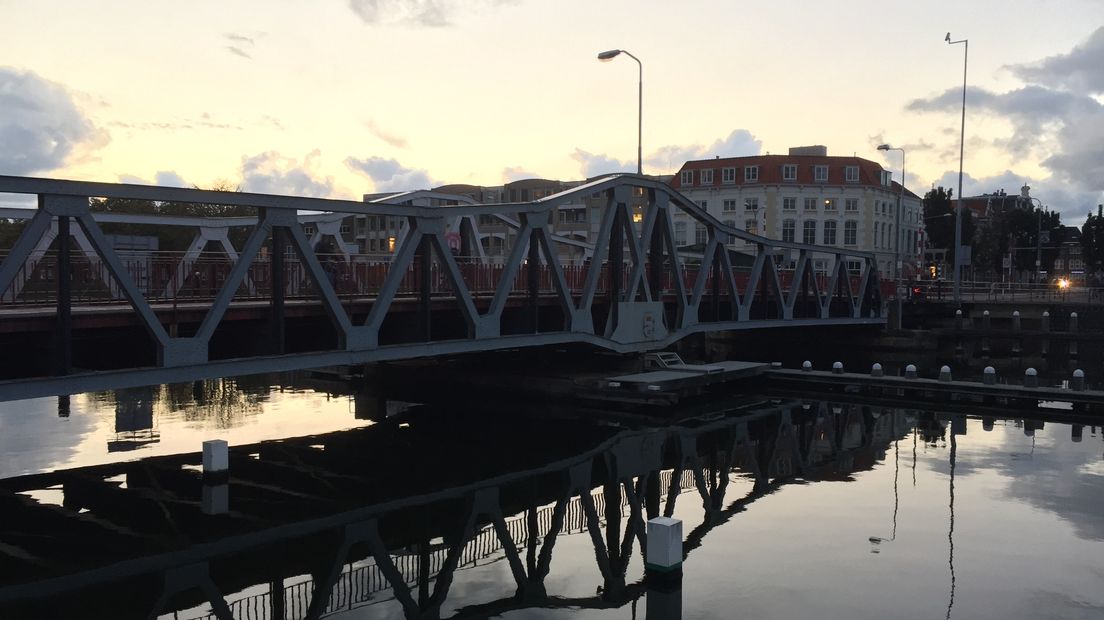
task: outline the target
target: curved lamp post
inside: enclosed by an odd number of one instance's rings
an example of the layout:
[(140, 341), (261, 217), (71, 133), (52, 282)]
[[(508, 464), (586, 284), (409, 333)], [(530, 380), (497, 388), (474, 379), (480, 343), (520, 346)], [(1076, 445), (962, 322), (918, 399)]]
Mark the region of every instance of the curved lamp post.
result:
[(966, 85), (968, 54), (968, 39), (952, 41), (949, 31), (944, 39), (949, 45), (964, 43), (964, 69), (962, 103), (962, 115), (960, 139), (960, 164), (958, 188), (958, 202), (955, 212), (956, 216), (955, 225), (954, 282), (953, 294), (955, 303), (960, 302), (960, 278), (962, 261), (961, 260), (962, 249), (961, 245), (962, 229), (961, 221), (963, 206), (962, 186), (963, 174), (965, 113), (966, 105)]
[(894, 268), (893, 274), (895, 279), (900, 279), (901, 262), (900, 251), (900, 241), (902, 234), (900, 223), (900, 219), (902, 207), (905, 178), (905, 150), (902, 148), (892, 147), (888, 144), (882, 144), (877, 147), (878, 150), (885, 151), (900, 151), (902, 158), (902, 169), (901, 188), (898, 197), (895, 221), (895, 225)]
[(636, 56), (625, 50), (610, 50), (602, 52), (597, 55), (598, 60), (604, 62), (609, 62), (619, 55), (624, 54), (628, 56), (637, 62), (639, 71), (638, 90), (638, 163), (637, 174), (642, 174), (642, 151), (641, 147), (642, 141), (642, 63)]

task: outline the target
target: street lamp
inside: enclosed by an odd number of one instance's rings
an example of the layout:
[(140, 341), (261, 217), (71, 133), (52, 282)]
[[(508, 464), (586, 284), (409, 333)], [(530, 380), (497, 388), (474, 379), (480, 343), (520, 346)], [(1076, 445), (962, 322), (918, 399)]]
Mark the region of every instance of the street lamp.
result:
[(602, 52), (597, 55), (598, 60), (604, 62), (608, 62), (623, 53), (637, 62), (639, 75), (638, 84), (638, 163), (637, 174), (642, 175), (642, 74), (642, 63), (636, 56), (625, 50), (610, 50)]
[(902, 156), (902, 161), (901, 190), (899, 191), (895, 221), (896, 233), (894, 251), (894, 275), (895, 279), (900, 279), (900, 269), (901, 265), (900, 252), (900, 241), (902, 233), (900, 223), (900, 219), (902, 207), (905, 178), (905, 149), (897, 147), (892, 147), (888, 144), (882, 144), (877, 147), (878, 150), (885, 151), (900, 151)]
[(968, 52), (968, 39), (952, 41), (949, 31), (944, 40), (951, 45), (960, 43), (964, 44), (964, 69), (962, 103), (962, 115), (960, 139), (960, 165), (958, 187), (958, 200), (956, 208), (955, 231), (954, 276), (953, 295), (955, 304), (960, 303), (960, 278), (962, 261), (961, 259), (962, 249), (961, 245), (962, 229), (961, 221), (963, 206), (962, 186), (964, 153), (964, 135), (966, 100), (966, 87)]

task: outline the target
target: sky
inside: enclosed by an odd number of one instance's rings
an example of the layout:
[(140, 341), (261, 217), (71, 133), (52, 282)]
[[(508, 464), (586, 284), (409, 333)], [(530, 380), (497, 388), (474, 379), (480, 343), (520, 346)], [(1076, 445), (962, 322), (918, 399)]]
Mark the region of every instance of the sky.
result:
[(0, 174), (180, 186), (230, 186), (258, 192), (357, 199), (364, 193), (426, 188), (447, 183), (494, 185), (528, 176), (568, 180), (636, 168), (638, 65), (625, 55), (603, 64), (595, 55), (606, 49), (626, 49), (643, 61), (643, 148), (645, 173), (673, 173), (688, 159), (786, 152), (792, 146), (824, 144), (833, 155), (859, 155), (899, 172), (901, 153), (876, 151), (881, 142), (906, 149), (906, 186), (920, 194), (935, 185), (957, 188), (964, 45), (947, 45), (944, 35), (970, 39), (963, 194), (1018, 190), (1026, 182), (1034, 196), (1075, 224), (1104, 200), (1104, 0), (752, 1), (493, 0), (133, 1), (0, 0)]

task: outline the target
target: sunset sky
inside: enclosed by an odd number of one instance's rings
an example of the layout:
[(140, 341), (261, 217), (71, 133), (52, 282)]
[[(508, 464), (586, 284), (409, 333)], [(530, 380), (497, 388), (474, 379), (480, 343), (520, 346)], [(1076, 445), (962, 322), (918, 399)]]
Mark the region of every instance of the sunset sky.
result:
[(907, 148), (907, 187), (921, 194), (934, 184), (957, 185), (963, 46), (944, 43), (945, 32), (970, 41), (964, 193), (1019, 189), (1027, 181), (1033, 194), (1077, 224), (1104, 199), (1104, 4), (1101, 0), (712, 2), (477, 0), (261, 0), (170, 2), (0, 0), (0, 174), (208, 187), (222, 180), (250, 191), (355, 198), (366, 192), (423, 188), (442, 183), (495, 184), (532, 176), (567, 180), (636, 167), (637, 65), (626, 56), (601, 64), (595, 53), (615, 47), (629, 50), (644, 62), (644, 170), (649, 173), (673, 173), (685, 159), (784, 152), (789, 146), (825, 144), (830, 154), (866, 156), (898, 172), (901, 155), (874, 150), (882, 141)]

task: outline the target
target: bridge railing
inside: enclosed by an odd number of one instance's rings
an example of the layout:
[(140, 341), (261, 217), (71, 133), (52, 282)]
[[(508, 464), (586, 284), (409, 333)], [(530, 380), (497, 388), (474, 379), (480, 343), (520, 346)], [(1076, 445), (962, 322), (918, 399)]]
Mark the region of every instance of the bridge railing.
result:
[[(532, 202), (432, 207), (0, 176), (0, 192), (36, 194), (39, 205), (0, 264), (0, 308), (33, 299), (57, 306), (59, 355), (72, 348), (72, 305), (125, 299), (154, 344), (158, 367), (214, 371), (209, 353), (216, 331), (234, 300), (265, 300), (272, 308), (270, 353), (234, 351), (236, 373), (288, 368), (289, 359), (259, 361), (268, 354), (297, 353), (302, 367), (510, 347), (581, 341), (621, 351), (656, 349), (694, 332), (762, 327), (771, 322), (875, 323), (884, 321), (883, 292), (872, 254), (843, 247), (813, 246), (765, 238), (727, 226), (665, 184), (643, 177), (619, 174)], [(183, 253), (162, 259), (157, 253), (128, 253), (114, 248), (103, 227), (131, 224), (135, 226), (190, 225), (201, 230)], [(337, 335), (335, 348), (287, 351), (283, 305), (291, 298), (318, 301)], [(370, 218), (401, 223), (384, 258), (351, 253), (336, 229), (345, 218)], [(600, 219), (587, 242), (557, 235), (552, 225), (557, 209), (597, 200)], [(204, 303), (201, 323), (180, 330), (156, 304), (186, 299)], [(92, 212), (92, 198), (145, 201), (152, 213), (130, 214)], [(217, 213), (252, 211), (255, 217), (180, 218), (169, 205), (217, 205)], [(704, 229), (706, 242), (691, 249), (676, 244), (675, 220)], [(322, 251), (324, 225), (341, 251), (340, 257)], [(318, 212), (316, 234), (309, 237), (301, 212)], [(495, 241), (477, 225), (484, 220), (495, 220)], [(399, 313), (414, 313), (413, 320), (388, 320)], [(213, 243), (223, 254), (205, 252)], [(306, 345), (330, 340), (300, 339)], [(222, 232), (209, 232), (208, 220)], [(167, 373), (183, 380), (192, 375)]]

